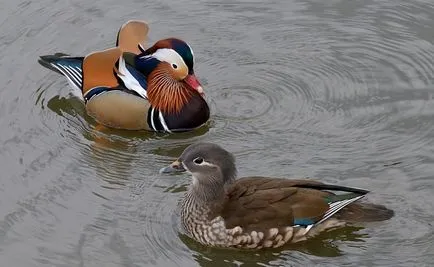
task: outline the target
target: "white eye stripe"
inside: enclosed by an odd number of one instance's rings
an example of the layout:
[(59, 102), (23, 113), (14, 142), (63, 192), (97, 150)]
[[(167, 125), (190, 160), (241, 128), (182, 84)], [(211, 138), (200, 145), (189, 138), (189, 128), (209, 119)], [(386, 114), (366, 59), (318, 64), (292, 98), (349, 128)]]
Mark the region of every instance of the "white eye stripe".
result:
[(191, 161), (193, 162), (193, 163), (200, 166), (207, 166), (214, 167), (215, 165), (206, 161), (201, 157), (197, 157)]
[(197, 165), (204, 166), (214, 167), (217, 166), (213, 164), (205, 161), (204, 161), (201, 163)]
[(204, 162), (203, 158), (199, 157), (196, 158), (192, 161), (196, 164), (202, 164)]
[(161, 61), (163, 61), (168, 63), (172, 65), (172, 64), (176, 64), (179, 68), (179, 66), (185, 66), (186, 68), (186, 65), (183, 59), (182, 58), (175, 50), (166, 48), (161, 48), (163, 49), (159, 49), (151, 56)]

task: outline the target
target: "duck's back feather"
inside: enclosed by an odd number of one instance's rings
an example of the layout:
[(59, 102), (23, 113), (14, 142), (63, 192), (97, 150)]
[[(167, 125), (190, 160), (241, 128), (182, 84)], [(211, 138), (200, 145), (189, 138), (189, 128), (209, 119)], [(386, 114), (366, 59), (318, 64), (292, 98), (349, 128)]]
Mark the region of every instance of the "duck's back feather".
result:
[(119, 29), (116, 42), (116, 46), (120, 48), (124, 52), (130, 52), (136, 54), (140, 54), (141, 50), (139, 46), (143, 49), (145, 45), (147, 39), (147, 35), (149, 31), (149, 28), (146, 22), (138, 20), (130, 20), (121, 26), (120, 31)]
[[(358, 221), (384, 220), (393, 216), (393, 212), (382, 206), (352, 203), (362, 198), (368, 191), (360, 189), (330, 185), (310, 180), (293, 180), (277, 178), (272, 179), (263, 177), (245, 177), (237, 180), (227, 188), (226, 199), (222, 205), (213, 209), (219, 213), (212, 216), (220, 215), (225, 219), (226, 227), (231, 228), (239, 226), (248, 231), (263, 231), (273, 227), (296, 226), (309, 227), (321, 223), (330, 218), (339, 215), (342, 219), (350, 220), (353, 213)], [(341, 191), (346, 193), (339, 195), (330, 191)], [(372, 216), (379, 213), (378, 217)]]

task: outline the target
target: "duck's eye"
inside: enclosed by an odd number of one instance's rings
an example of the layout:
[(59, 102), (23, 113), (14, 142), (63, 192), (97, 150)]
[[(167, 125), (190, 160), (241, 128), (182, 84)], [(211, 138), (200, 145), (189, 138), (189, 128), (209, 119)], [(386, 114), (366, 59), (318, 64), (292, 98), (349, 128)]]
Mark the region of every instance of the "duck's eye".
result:
[(172, 65), (173, 69), (177, 69), (178, 67), (174, 62)]
[(200, 164), (199, 165), (203, 163), (204, 159), (203, 161), (203, 158), (199, 157), (197, 158), (196, 158), (192, 161), (196, 164)]

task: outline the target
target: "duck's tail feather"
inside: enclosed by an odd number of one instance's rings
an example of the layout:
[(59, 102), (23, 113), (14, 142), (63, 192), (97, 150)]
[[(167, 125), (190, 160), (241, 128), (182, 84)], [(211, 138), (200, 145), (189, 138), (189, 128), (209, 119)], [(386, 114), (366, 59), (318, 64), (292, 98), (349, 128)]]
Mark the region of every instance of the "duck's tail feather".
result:
[(328, 211), (323, 215), (323, 218), (316, 224), (319, 224), (336, 214), (337, 214), (346, 207), (355, 202), (359, 200), (365, 196), (365, 194), (349, 193), (345, 194), (339, 195), (334, 195), (327, 197), (327, 203), (328, 201), (330, 207)]
[(74, 89), (73, 93), (80, 98), (83, 99), (82, 92), (82, 83), (83, 79), (82, 64), (84, 57), (72, 57), (62, 53), (57, 53), (53, 55), (48, 55), (40, 56), (40, 59), (38, 61), (41, 65), (49, 69), (61, 74), (66, 77), (68, 81), (73, 88)]
[(386, 206), (371, 203), (361, 202), (353, 203), (347, 206), (339, 212), (336, 216), (338, 219), (343, 220), (349, 222), (367, 222), (384, 221), (389, 219), (394, 216), (394, 211), (385, 207)]
[(308, 185), (296, 185), (299, 187), (311, 188), (320, 190), (337, 191), (350, 192), (348, 193), (328, 196), (326, 200), (330, 205), (330, 210), (325, 215), (322, 221), (333, 216), (338, 219), (349, 222), (371, 222), (388, 220), (394, 216), (394, 211), (389, 209), (382, 205), (356, 201), (364, 197), (369, 191), (367, 190), (355, 188), (339, 186), (323, 184), (310, 184)]
[(308, 223), (302, 223), (300, 219), (298, 223), (296, 219), (294, 224), (305, 226), (306, 228), (305, 234), (309, 232), (312, 227), (316, 225), (320, 225), (327, 220), (332, 217), (337, 217), (336, 215), (340, 214), (346, 207), (350, 205), (364, 197), (366, 193), (364, 192), (362, 193), (349, 193), (338, 195), (331, 195), (325, 198), (325, 201), (329, 204), (329, 209), (325, 213), (320, 220), (314, 223), (310, 223), (309, 221), (304, 221)]

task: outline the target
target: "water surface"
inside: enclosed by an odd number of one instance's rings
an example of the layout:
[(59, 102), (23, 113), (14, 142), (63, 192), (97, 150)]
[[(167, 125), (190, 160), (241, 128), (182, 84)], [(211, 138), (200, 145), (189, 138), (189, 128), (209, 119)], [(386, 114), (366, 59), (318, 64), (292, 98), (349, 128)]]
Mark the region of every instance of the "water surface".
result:
[[(434, 262), (434, 132), (434, 60), (434, 3), (428, 0), (312, 1), (307, 0), (243, 1), (139, 1), (135, 0), (115, 1), (52, 0), (22, 1), (2, 0), (0, 15), (0, 102), (0, 262), (5, 266), (230, 266), (238, 265), (293, 266), (431, 266)], [(362, 228), (347, 228), (324, 234), (306, 243), (274, 251), (242, 252), (206, 248), (177, 233), (175, 207), (190, 180), (186, 175), (161, 176), (157, 170), (171, 162), (186, 146), (197, 141), (211, 141), (226, 147), (236, 155), (240, 175), (261, 175), (291, 177), (313, 177), (325, 182), (365, 188), (372, 191), (368, 199), (395, 210), (396, 216), (389, 221), (366, 225)], [(57, 52), (81, 55), (112, 46), (119, 26), (129, 19), (143, 19), (151, 23), (150, 42), (172, 36), (183, 38), (191, 44), (196, 54), (196, 73), (202, 81), (212, 108), (212, 121), (196, 132), (174, 135), (120, 131), (97, 131), (95, 122), (86, 115), (82, 105), (72, 97), (66, 80), (38, 65), (37, 56)]]

